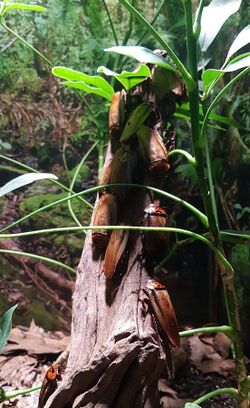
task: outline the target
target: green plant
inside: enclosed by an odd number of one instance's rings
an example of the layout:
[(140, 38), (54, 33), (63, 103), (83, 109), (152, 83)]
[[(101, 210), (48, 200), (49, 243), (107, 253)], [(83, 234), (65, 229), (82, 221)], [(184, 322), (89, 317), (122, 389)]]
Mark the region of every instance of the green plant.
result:
[[(249, 42), (249, 26), (243, 29), (235, 39), (228, 52), (224, 63), (220, 69), (207, 69), (202, 71), (202, 94), (199, 93), (198, 77), (198, 49), (201, 60), (205, 58), (205, 53), (218, 34), (225, 21), (239, 9), (241, 1), (230, 1), (226, 3), (219, 0), (214, 0), (205, 8), (205, 2), (201, 0), (193, 20), (191, 0), (183, 0), (187, 40), (187, 53), (188, 63), (186, 68), (175, 52), (163, 38), (143, 16), (126, 0), (118, 0), (157, 41), (168, 54), (184, 80), (188, 91), (189, 101), (189, 113), (191, 122), (193, 157), (186, 151), (176, 151), (171, 154), (182, 154), (194, 168), (197, 177), (197, 181), (203, 201), (208, 221), (207, 226), (208, 238), (206, 242), (214, 250), (223, 283), (231, 338), (233, 342), (233, 347), (236, 364), (239, 391), (229, 390), (239, 401), (239, 406), (245, 407), (247, 403), (250, 379), (246, 375), (246, 371), (244, 363), (239, 312), (234, 281), (234, 271), (232, 266), (225, 257), (223, 242), (223, 233), (220, 229), (214, 187), (212, 168), (210, 162), (209, 141), (207, 135), (208, 124), (214, 109), (225, 94), (233, 85), (249, 72), (250, 53), (241, 54), (235, 57), (235, 53)], [(95, 78), (91, 79), (78, 72), (73, 72), (64, 68), (54, 68), (52, 73), (67, 80), (65, 85), (94, 92), (104, 96), (103, 91), (107, 88), (106, 82)], [(139, 47), (125, 47), (117, 46), (107, 50), (120, 54), (135, 58), (141, 62), (148, 62), (161, 65), (149, 50)], [(219, 79), (227, 74), (238, 70), (242, 71), (228, 81), (224, 88), (213, 97)], [(129, 73), (118, 74), (101, 67), (98, 71), (108, 75), (113, 75), (117, 80), (125, 79), (124, 85), (128, 88)], [(96, 89), (86, 89), (85, 80), (93, 86), (93, 80), (95, 80)], [(201, 239), (202, 234), (195, 234), (190, 230), (187, 234), (194, 238)], [(211, 19), (214, 13), (218, 14), (215, 26), (211, 24)], [(207, 395), (196, 402), (202, 402), (211, 397)], [(105, 96), (109, 101), (113, 92), (109, 87), (111, 94)], [(165, 69), (171, 69), (168, 65)]]

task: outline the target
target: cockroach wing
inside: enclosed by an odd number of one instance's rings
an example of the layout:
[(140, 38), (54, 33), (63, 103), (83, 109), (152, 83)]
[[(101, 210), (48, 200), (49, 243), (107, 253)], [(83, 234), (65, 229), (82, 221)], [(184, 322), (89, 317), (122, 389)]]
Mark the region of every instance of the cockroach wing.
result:
[[(160, 261), (163, 257), (166, 250), (168, 241), (166, 232), (155, 231), (151, 232), (146, 230), (144, 233), (143, 245), (144, 243), (144, 250), (146, 254), (147, 260), (150, 264), (155, 264)], [(143, 225), (147, 227), (166, 227), (167, 225), (168, 218), (165, 210), (160, 207), (155, 202), (150, 204), (145, 208), (144, 213)]]
[(149, 163), (149, 169), (152, 173), (159, 174), (164, 174), (169, 170), (168, 156), (166, 148), (160, 135), (157, 130), (153, 129), (148, 126), (141, 126), (137, 133), (138, 137), (138, 143), (140, 152), (143, 157), (145, 161)]
[[(123, 147), (117, 150), (112, 160), (111, 165), (111, 171), (110, 182), (111, 184), (122, 183), (132, 183), (133, 172), (135, 165), (135, 152), (133, 151), (128, 147)], [(110, 188), (112, 192), (117, 195), (118, 198), (123, 199), (124, 197), (129, 191), (128, 187), (120, 186), (114, 186)]]
[(124, 91), (120, 91), (122, 92), (116, 92), (113, 96), (109, 112), (109, 131), (111, 143), (111, 150), (114, 155), (115, 152), (118, 148), (120, 144), (119, 141), (122, 131), (122, 127), (125, 117), (125, 95)]
[(129, 230), (113, 230), (106, 251), (105, 255), (103, 268), (105, 276), (109, 279), (112, 278), (112, 277), (123, 254), (128, 241), (129, 234)]
[[(98, 201), (94, 212), (92, 226), (102, 226), (113, 225), (116, 223), (117, 215), (117, 204), (116, 197), (112, 194), (107, 193), (102, 195)], [(104, 229), (102, 230), (92, 230), (92, 240), (94, 245), (99, 248), (102, 249), (106, 247), (108, 243), (108, 231)]]
[(52, 363), (47, 372), (43, 380), (42, 385), (39, 396), (38, 408), (43, 408), (45, 405), (48, 399), (56, 389), (57, 387), (57, 382), (62, 380), (59, 366), (55, 361), (54, 363)]
[(160, 325), (171, 344), (175, 347), (180, 347), (180, 340), (177, 321), (174, 309), (170, 297), (166, 288), (158, 282), (153, 280), (149, 280), (146, 286), (147, 286), (150, 301), (154, 311), (157, 319)]

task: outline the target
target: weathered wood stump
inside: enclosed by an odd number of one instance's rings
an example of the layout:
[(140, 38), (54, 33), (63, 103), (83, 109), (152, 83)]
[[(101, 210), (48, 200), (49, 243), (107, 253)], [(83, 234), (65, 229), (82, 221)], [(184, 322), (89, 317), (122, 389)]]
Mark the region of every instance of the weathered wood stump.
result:
[[(166, 353), (169, 361), (169, 345), (164, 346), (159, 333), (152, 306), (145, 288), (147, 280), (153, 273), (153, 259), (158, 251), (158, 247), (147, 253), (141, 232), (130, 231), (125, 251), (112, 278), (107, 280), (103, 272), (104, 253), (93, 246), (90, 232), (87, 236), (78, 270), (73, 302), (72, 339), (67, 368), (59, 388), (48, 400), (46, 408), (110, 407), (114, 408), (159, 407), (160, 403), (157, 384), (161, 374), (167, 372)], [(165, 126), (174, 113), (176, 101), (183, 96), (183, 86), (178, 76), (159, 67), (149, 65), (152, 75), (130, 91), (115, 94), (110, 111), (109, 121), (110, 143), (105, 162), (102, 184), (125, 183), (138, 183), (161, 188), (168, 167), (167, 151), (162, 139)], [(117, 225), (142, 225), (145, 209), (154, 198), (146, 190), (133, 188), (127, 190), (116, 186), (109, 189), (108, 194), (115, 196), (118, 202)], [(137, 120), (132, 114), (142, 109), (144, 117)], [(119, 101), (123, 102), (123, 113), (120, 113)], [(177, 328), (174, 324), (173, 329), (178, 334)], [(173, 322), (175, 325), (175, 316), (173, 311)], [(102, 226), (108, 225), (110, 221)]]
[[(143, 289), (149, 275), (144, 264), (141, 233), (133, 232), (130, 236), (127, 252), (121, 266), (111, 280), (107, 280), (102, 273), (103, 256), (93, 254), (91, 234), (87, 236), (79, 266), (73, 303), (72, 342), (66, 372), (62, 383), (56, 392), (48, 401), (46, 408), (93, 407), (159, 407), (159, 399), (157, 384), (161, 373), (165, 368), (165, 353), (159, 336), (157, 327), (149, 300)], [(145, 193), (137, 193), (133, 195), (137, 204), (136, 208), (141, 208), (140, 204), (144, 201)], [(135, 207), (130, 197), (129, 205), (131, 210)]]

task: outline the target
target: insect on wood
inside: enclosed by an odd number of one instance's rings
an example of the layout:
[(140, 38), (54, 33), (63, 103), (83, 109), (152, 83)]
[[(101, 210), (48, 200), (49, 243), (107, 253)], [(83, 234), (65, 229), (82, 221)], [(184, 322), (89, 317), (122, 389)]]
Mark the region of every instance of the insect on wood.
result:
[[(150, 232), (145, 231), (144, 236), (144, 249), (148, 258), (152, 262), (158, 262), (162, 258), (167, 247), (167, 233), (158, 231)], [(144, 210), (144, 216), (143, 225), (147, 227), (157, 227), (159, 228), (166, 227), (168, 219), (166, 211), (163, 208), (159, 207), (159, 201), (155, 199), (154, 203), (149, 204)]]
[(168, 156), (166, 148), (160, 135), (156, 129), (153, 129), (148, 126), (143, 126), (137, 131), (139, 148), (140, 152), (144, 159), (148, 164), (149, 171), (156, 174), (164, 174), (169, 170)]
[(167, 290), (165, 286), (154, 279), (149, 279), (146, 284), (146, 291), (158, 322), (170, 343), (174, 347), (180, 347), (180, 339), (178, 329), (177, 321), (174, 309), (169, 295)]
[[(98, 226), (113, 225), (116, 223), (117, 215), (117, 203), (116, 198), (113, 194), (105, 193), (99, 199), (96, 206), (93, 218), (92, 226)], [(100, 249), (106, 248), (108, 242), (109, 236), (109, 232), (104, 229), (99, 230), (92, 230), (92, 241), (95, 246)]]
[(42, 385), (40, 392), (39, 399), (38, 408), (43, 408), (45, 405), (48, 399), (53, 393), (56, 390), (57, 386), (57, 382), (62, 380), (61, 374), (60, 373), (60, 369), (59, 365), (55, 362), (53, 362), (49, 368), (43, 380)]
[(105, 255), (103, 268), (106, 278), (110, 279), (113, 275), (118, 265), (118, 264), (121, 260), (125, 250), (128, 240), (129, 235), (129, 231), (127, 230), (114, 230), (111, 235), (108, 246), (107, 247)]

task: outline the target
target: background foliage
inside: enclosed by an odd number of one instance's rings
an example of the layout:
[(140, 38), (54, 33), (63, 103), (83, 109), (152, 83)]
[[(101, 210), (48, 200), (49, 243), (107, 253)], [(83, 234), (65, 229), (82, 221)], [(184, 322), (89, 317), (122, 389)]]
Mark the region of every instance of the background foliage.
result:
[[(99, 140), (98, 146), (88, 158), (77, 180), (76, 191), (96, 185), (98, 167), (102, 162), (101, 158), (108, 136), (107, 105), (96, 96), (88, 95), (79, 95), (68, 89), (63, 89), (51, 74), (49, 66), (33, 52), (0, 27), (1, 41), (0, 74), (0, 154), (5, 154), (42, 171), (49, 171), (59, 176), (61, 181), (69, 186), (78, 163), (94, 141)], [(151, 49), (159, 47), (148, 34), (142, 32), (141, 28), (116, 1), (84, 0), (47, 0), (38, 2), (47, 8), (47, 13), (8, 13), (6, 24), (32, 44), (55, 65), (64, 65), (92, 75), (101, 64), (118, 71), (122, 68), (134, 69), (133, 61), (107, 53), (102, 49), (118, 44), (143, 45)], [(249, 77), (237, 84), (223, 100), (216, 112), (237, 120), (240, 124), (239, 129), (229, 126), (223, 131), (213, 129), (211, 149), (213, 153), (212, 166), (216, 182), (216, 194), (220, 202), (219, 213), (221, 229), (249, 229), (249, 181), (247, 175), (250, 159)], [(181, 1), (138, 0), (131, 2), (151, 21), (155, 20), (154, 25), (162, 36), (174, 45), (181, 60), (185, 61), (186, 51), (184, 47), (184, 16)], [(202, 287), (213, 267), (204, 265), (203, 254), (197, 255), (199, 244), (195, 243), (192, 250), (180, 249), (181, 257), (171, 257), (168, 269), (182, 281), (190, 280), (190, 294)], [(10, 207), (14, 206), (17, 215), (22, 216), (52, 200), (61, 198), (61, 190), (47, 184), (31, 185), (20, 195), (10, 196), (0, 202), (3, 212), (11, 222)], [(250, 6), (245, 2), (238, 13), (231, 17), (216, 40), (207, 53), (207, 66), (222, 66), (226, 53), (236, 34), (249, 23)], [(82, 237), (71, 234), (71, 238), (63, 239), (59, 236), (44, 239), (43, 244), (38, 238), (31, 242), (23, 241), (22, 245), (42, 254), (55, 252), (58, 260), (77, 265), (82, 245)], [(197, 194), (196, 182), (193, 170), (179, 158), (174, 158), (171, 164), (172, 169), (166, 181), (167, 190), (201, 207), (200, 199)], [(250, 284), (246, 271), (249, 260), (249, 248), (245, 242), (229, 242), (226, 249), (237, 272), (240, 299), (242, 303), (243, 322), (246, 334), (249, 326), (244, 311), (248, 309), (246, 290), (242, 282)], [(40, 227), (46, 221), (48, 226), (70, 226), (71, 219), (66, 206), (60, 206), (21, 225), (21, 229)], [(166, 206), (173, 223), (180, 222), (183, 228), (197, 229), (195, 217), (166, 201)], [(189, 122), (175, 119), (178, 137), (176, 146), (190, 151)], [(0, 179), (1, 184), (23, 171), (1, 160), (0, 165), (1, 172)], [(74, 211), (83, 224), (88, 222), (91, 211), (74, 203)], [(8, 281), (12, 272), (3, 259), (4, 268), (2, 274)], [(229, 74), (218, 82), (219, 89), (231, 78)], [(200, 270), (204, 267), (208, 273), (201, 277)], [(11, 301), (7, 290), (5, 301)], [(191, 316), (182, 316), (188, 321)]]

